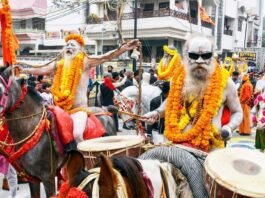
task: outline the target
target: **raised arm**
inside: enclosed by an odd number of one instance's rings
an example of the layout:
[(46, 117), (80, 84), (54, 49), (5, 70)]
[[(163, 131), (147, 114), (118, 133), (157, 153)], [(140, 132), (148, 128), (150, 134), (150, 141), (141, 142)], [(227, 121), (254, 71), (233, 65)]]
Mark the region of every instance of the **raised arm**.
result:
[(86, 69), (89, 68), (95, 67), (103, 63), (111, 60), (117, 57), (123, 53), (127, 51), (132, 50), (140, 45), (140, 43), (138, 39), (136, 39), (129, 42), (114, 50), (108, 52), (102, 55), (95, 55), (87, 56), (87, 62)]
[(124, 85), (127, 79), (127, 76), (126, 76), (121, 80), (123, 81), (118, 82), (114, 82), (113, 84), (115, 88), (117, 88)]
[(55, 72), (56, 68), (56, 62), (53, 62), (47, 65), (48, 66), (41, 67), (23, 68), (21, 69), (21, 73), (27, 74), (40, 75), (44, 75), (53, 74), (51, 73)]

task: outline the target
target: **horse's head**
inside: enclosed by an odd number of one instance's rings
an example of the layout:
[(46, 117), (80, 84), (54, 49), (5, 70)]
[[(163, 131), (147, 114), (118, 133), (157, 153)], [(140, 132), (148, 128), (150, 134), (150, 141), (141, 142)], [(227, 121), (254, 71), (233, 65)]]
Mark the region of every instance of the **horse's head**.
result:
[[(114, 97), (114, 104), (118, 107), (120, 111), (126, 112), (134, 114), (137, 114), (137, 106), (138, 106), (136, 101), (132, 98), (127, 97), (121, 94)], [(136, 128), (135, 127), (135, 123), (131, 116), (130, 116), (126, 114), (121, 113), (121, 118), (125, 124), (127, 128), (132, 129)]]
[[(123, 197), (127, 196), (128, 198), (137, 197), (148, 197), (146, 196), (134, 196), (137, 195), (146, 195), (146, 189), (142, 189), (145, 185), (140, 175), (142, 170), (142, 169), (137, 168), (131, 161), (129, 165), (125, 163), (124, 167), (127, 170), (119, 173), (119, 169), (115, 170), (110, 159), (103, 154), (99, 157), (101, 158), (100, 168), (93, 169), (88, 172), (84, 171), (85, 166), (85, 162), (82, 154), (77, 151), (71, 151), (66, 162), (65, 166), (67, 175), (69, 179), (69, 188), (76, 187), (80, 188), (82, 185), (82, 191), (86, 193), (90, 197), (110, 197), (114, 198)], [(136, 186), (133, 187), (129, 182), (129, 178), (124, 177), (124, 174), (134, 174), (134, 178), (133, 180)], [(141, 189), (134, 189), (134, 187), (138, 187), (141, 183)], [(132, 169), (133, 166), (133, 171), (126, 171)], [(120, 164), (116, 162), (113, 164)], [(119, 167), (122, 165), (118, 165)]]
[(0, 70), (0, 113), (2, 114), (13, 105), (14, 105), (21, 92), (21, 84), (24, 84), (24, 81), (17, 82), (13, 76), (12, 78), (12, 68), (10, 67), (2, 67)]

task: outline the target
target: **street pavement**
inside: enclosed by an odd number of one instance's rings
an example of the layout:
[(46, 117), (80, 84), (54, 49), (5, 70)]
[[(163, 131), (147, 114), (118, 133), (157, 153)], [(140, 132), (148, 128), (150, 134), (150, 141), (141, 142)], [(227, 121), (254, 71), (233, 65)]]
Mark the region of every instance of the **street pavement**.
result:
[[(249, 136), (242, 136), (240, 135), (236, 132), (234, 132), (233, 137), (227, 144), (227, 146), (231, 147), (240, 145), (242, 148), (242, 145), (245, 145), (245, 147), (254, 148), (255, 140), (255, 129), (253, 129), (252, 134)], [(17, 196), (17, 198), (30, 198), (30, 193), (28, 184), (19, 184), (19, 188)], [(127, 130), (123, 129), (118, 135), (134, 135), (136, 134), (135, 130)], [(9, 191), (4, 190), (0, 189), (0, 194), (0, 198), (7, 198), (9, 195)], [(41, 187), (41, 198), (45, 198), (46, 197), (44, 191), (43, 184)], [(4, 175), (0, 174), (0, 187), (1, 189), (2, 184), (3, 176)]]

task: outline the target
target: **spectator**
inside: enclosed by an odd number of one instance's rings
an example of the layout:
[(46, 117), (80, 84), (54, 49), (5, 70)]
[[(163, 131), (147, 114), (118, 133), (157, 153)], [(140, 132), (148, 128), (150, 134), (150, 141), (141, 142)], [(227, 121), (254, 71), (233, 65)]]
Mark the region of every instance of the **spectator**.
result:
[(87, 90), (87, 104), (89, 107), (89, 99), (90, 93), (93, 88), (93, 82), (91, 78), (89, 78)]
[[(141, 82), (142, 76), (140, 76), (140, 72), (141, 71), (138, 70), (134, 71), (134, 75), (133, 84), (134, 85), (138, 87), (138, 82)], [(143, 74), (143, 69), (142, 72)]]
[[(113, 98), (114, 100), (114, 92), (116, 88), (114, 84), (112, 82), (112, 77), (111, 73), (104, 73), (103, 78), (104, 76), (104, 81), (100, 86), (100, 91), (99, 95), (100, 101), (101, 104), (103, 109), (107, 110), (107, 106), (112, 105), (114, 105)], [(113, 113), (114, 122), (115, 122), (116, 131), (120, 131), (119, 130), (118, 116), (117, 113)]]
[(127, 78), (124, 84), (121, 88), (121, 90), (125, 89), (126, 87), (133, 86), (134, 85), (133, 81), (134, 83), (134, 73), (131, 71), (127, 71), (126, 74)]
[(124, 74), (126, 71), (126, 69), (122, 70), (119, 72), (119, 74), (120, 78), (124, 78)]
[(155, 78), (155, 73), (153, 69), (150, 69), (149, 72), (151, 74), (150, 79), (150, 84), (152, 84), (156, 82), (157, 80), (156, 76)]
[(113, 66), (112, 65), (108, 65), (107, 70), (108, 73), (112, 73), (113, 71)]
[(150, 81), (151, 75), (152, 74), (144, 72), (142, 75), (143, 79), (142, 77), (142, 85), (150, 85)]
[(44, 101), (44, 105), (46, 106), (47, 105), (51, 105), (55, 104), (53, 102), (53, 97), (51, 93), (51, 84), (50, 84), (47, 82), (46, 82), (42, 84), (42, 88), (43, 92), (41, 93), (41, 97), (42, 97)]
[(30, 76), (28, 79), (27, 84), (28, 82), (28, 86), (34, 89), (36, 89), (36, 85), (37, 83), (36, 82), (37, 78), (33, 76)]
[(120, 79), (119, 74), (118, 72), (112, 72), (112, 76), (113, 82), (119, 82)]
[[(166, 81), (166, 82), (163, 83), (162, 87), (162, 91), (161, 95), (152, 99), (150, 103), (150, 111), (152, 111), (158, 108), (161, 104), (167, 97), (169, 92), (170, 87), (170, 83)], [(159, 120), (159, 124), (149, 125), (147, 127), (147, 133), (148, 135), (152, 135), (152, 132), (153, 128), (157, 128), (160, 134), (163, 134), (164, 128), (164, 118), (162, 118)]]
[(239, 89), (241, 83), (239, 77), (239, 72), (235, 71), (232, 73), (232, 79), (236, 86), (237, 90)]
[(251, 83), (247, 74), (245, 74), (242, 79), (242, 85), (240, 91), (240, 97), (239, 97), (241, 105), (243, 112), (243, 119), (239, 127), (239, 131), (240, 135), (249, 135), (251, 134), (250, 121), (250, 108), (249, 103), (251, 99), (253, 92), (253, 88)]
[(256, 84), (256, 86), (254, 90), (254, 95), (257, 95), (262, 92), (263, 89), (265, 89), (265, 77), (263, 73), (260, 73), (260, 77)]
[(257, 81), (254, 75), (254, 72), (252, 72), (249, 74), (249, 78), (251, 83), (253, 87), (254, 90), (257, 82)]

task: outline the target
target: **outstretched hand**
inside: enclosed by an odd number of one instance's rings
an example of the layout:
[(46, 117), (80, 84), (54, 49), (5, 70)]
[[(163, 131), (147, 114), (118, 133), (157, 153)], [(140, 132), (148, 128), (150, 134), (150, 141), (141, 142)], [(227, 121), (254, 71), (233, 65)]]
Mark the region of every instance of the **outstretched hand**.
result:
[(159, 112), (157, 111), (153, 111), (149, 112), (143, 115), (141, 121), (146, 122), (148, 124), (154, 124), (157, 120), (158, 122), (159, 116)]
[(132, 40), (122, 46), (122, 48), (126, 49), (127, 51), (132, 50), (140, 46), (141, 46), (141, 42), (137, 39), (133, 39), (135, 40)]

